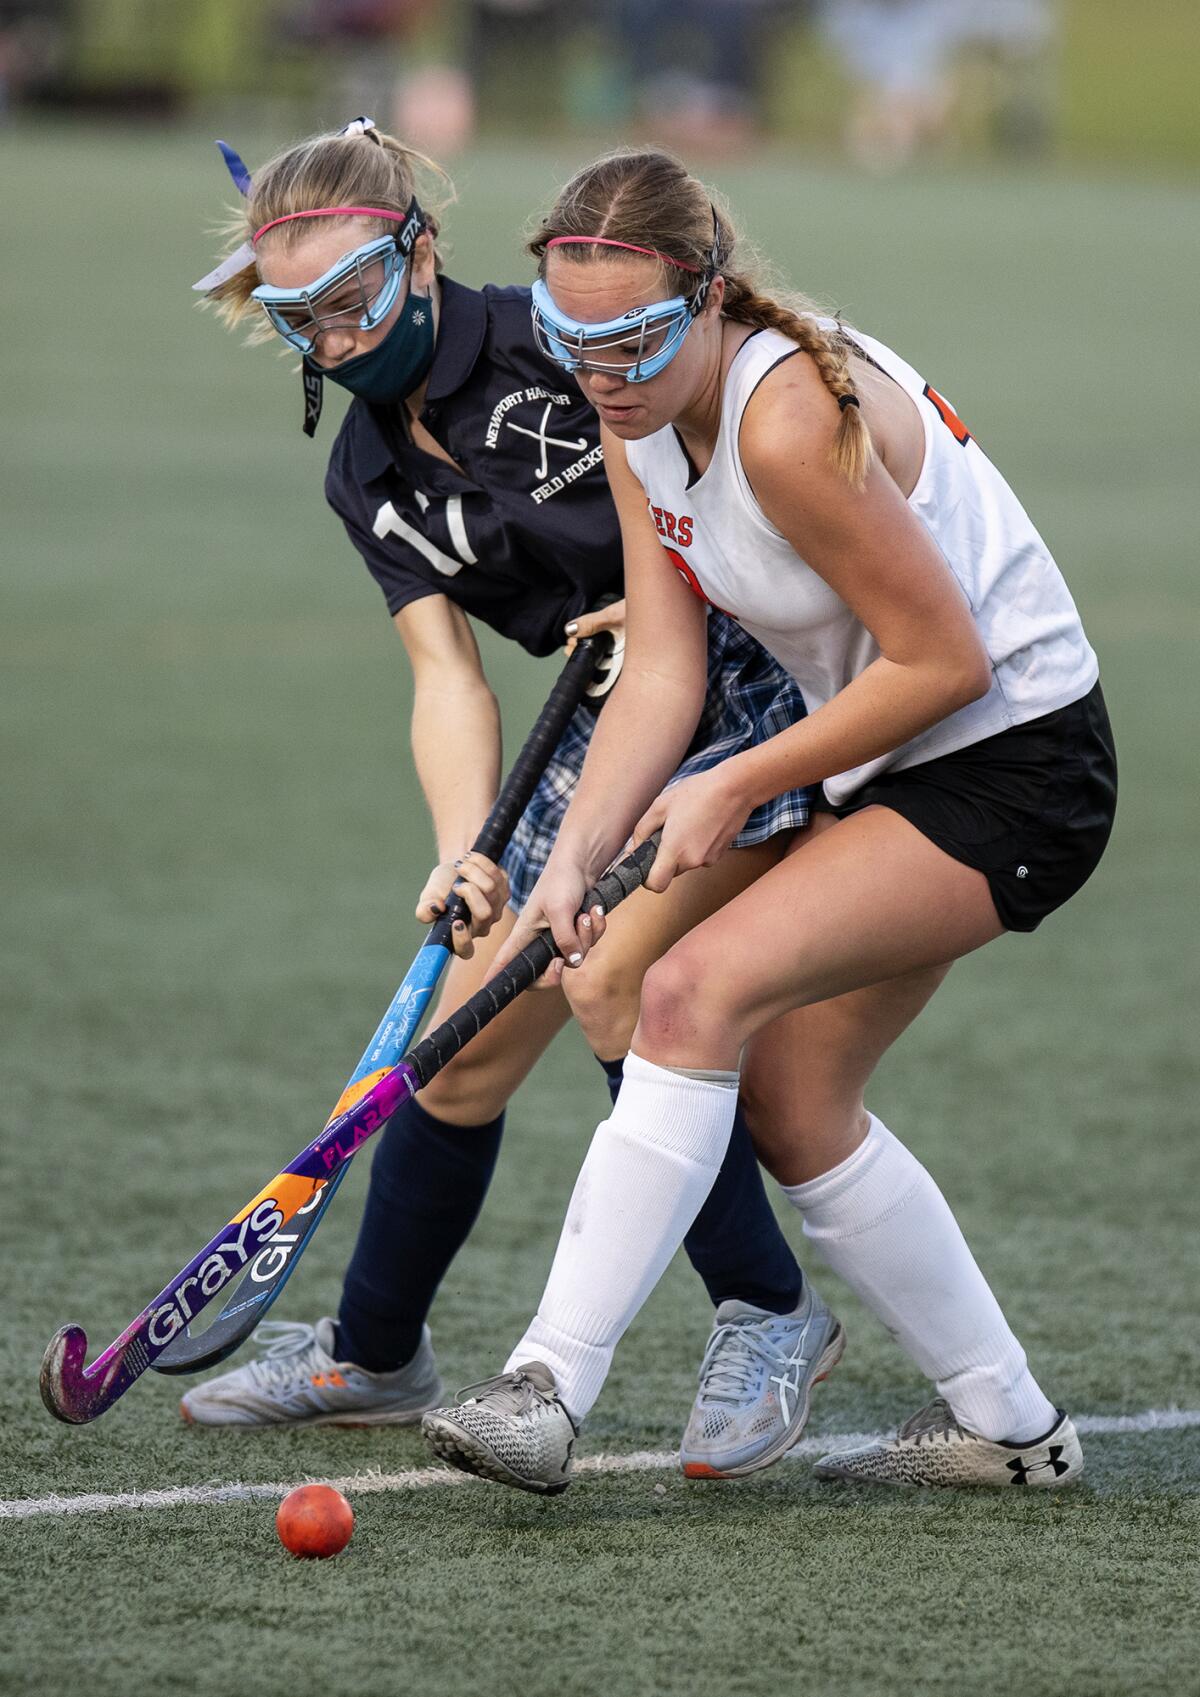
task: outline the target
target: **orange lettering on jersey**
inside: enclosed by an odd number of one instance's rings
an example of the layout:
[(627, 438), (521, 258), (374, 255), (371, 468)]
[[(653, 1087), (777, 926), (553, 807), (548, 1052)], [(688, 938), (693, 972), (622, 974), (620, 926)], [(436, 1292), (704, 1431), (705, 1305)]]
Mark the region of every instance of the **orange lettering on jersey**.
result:
[(721, 608), (707, 595), (692, 569), (679, 553), (670, 548), (665, 548), (664, 551), (687, 586), (699, 599), (719, 612), (726, 612)]
[(965, 447), (972, 438), (971, 433), (949, 404), (939, 393), (926, 382), (923, 392), (937, 410), (943, 421), (960, 444)]
[(689, 546), (693, 538), (693, 519), (689, 516), (678, 517), (666, 509), (652, 505), (649, 509), (659, 535), (682, 546)]

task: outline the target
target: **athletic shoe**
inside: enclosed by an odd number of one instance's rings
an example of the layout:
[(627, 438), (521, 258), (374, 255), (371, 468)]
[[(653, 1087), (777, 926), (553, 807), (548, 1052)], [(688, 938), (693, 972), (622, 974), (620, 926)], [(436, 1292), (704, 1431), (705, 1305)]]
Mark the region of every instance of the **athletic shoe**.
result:
[(530, 1362), (514, 1371), (465, 1388), (454, 1407), (432, 1410), (422, 1420), (422, 1432), (433, 1453), (459, 1470), (499, 1483), (541, 1494), (557, 1494), (568, 1487), (577, 1429), (557, 1395), (553, 1373), (541, 1362)]
[(960, 1425), (947, 1403), (939, 1398), (905, 1422), (894, 1438), (822, 1458), (813, 1470), (820, 1479), (902, 1486), (1022, 1486), (1052, 1488), (1069, 1484), (1083, 1472), (1083, 1458), (1078, 1436), (1069, 1417), (1059, 1409), (1054, 1428), (1031, 1444), (990, 1441)]
[(200, 1425), (249, 1427), (321, 1425), (362, 1426), (414, 1423), (445, 1394), (426, 1327), (414, 1359), (395, 1372), (373, 1373), (333, 1357), (335, 1334), (333, 1319), (323, 1318), (314, 1327), (303, 1323), (264, 1321), (256, 1334), (268, 1346), (258, 1359), (188, 1390), (179, 1404), (184, 1421)]
[(806, 1279), (801, 1300), (796, 1310), (782, 1316), (741, 1301), (728, 1300), (720, 1304), (699, 1373), (699, 1388), (681, 1444), (680, 1461), (685, 1476), (695, 1479), (736, 1478), (772, 1465), (797, 1442), (807, 1423), (812, 1386), (826, 1378), (842, 1356), (846, 1339), (841, 1325)]

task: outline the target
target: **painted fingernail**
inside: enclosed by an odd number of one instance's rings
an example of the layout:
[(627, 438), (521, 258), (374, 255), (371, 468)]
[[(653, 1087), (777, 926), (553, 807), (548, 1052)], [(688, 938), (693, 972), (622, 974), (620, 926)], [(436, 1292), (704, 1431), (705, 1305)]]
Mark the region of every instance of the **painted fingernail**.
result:
[(574, 967), (580, 965), (582, 961), (582, 953), (575, 952), (567, 957), (569, 965)]
[(589, 929), (591, 928), (593, 922), (590, 915), (585, 914), (581, 916), (580, 921), (581, 925)]
[(594, 918), (603, 918), (605, 911), (602, 906), (597, 905), (591, 909), (591, 916)]
[(466, 856), (453, 860), (453, 865), (455, 869), (460, 868)]
[(565, 625), (565, 634), (572, 636), (576, 634), (578, 629), (578, 621), (571, 621)]

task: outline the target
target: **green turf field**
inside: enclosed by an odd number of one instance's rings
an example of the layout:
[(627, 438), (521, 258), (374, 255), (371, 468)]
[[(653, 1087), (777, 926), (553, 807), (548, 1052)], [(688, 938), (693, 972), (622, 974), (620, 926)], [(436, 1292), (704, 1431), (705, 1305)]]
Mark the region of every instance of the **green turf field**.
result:
[[(875, 1496), (814, 1484), (802, 1458), (739, 1486), (688, 1486), (666, 1468), (587, 1473), (565, 1497), (547, 1503), (471, 1483), (358, 1491), (356, 1539), (335, 1563), (298, 1565), (278, 1548), (264, 1498), (5, 1520), (1, 1690), (50, 1692), (585, 1694), (1163, 1693), (1196, 1690), (1200, 1349), (1195, 1316), (1198, 1076), (1195, 743), (1200, 596), (1196, 581), (1200, 208), (1188, 190), (1046, 176), (933, 174), (880, 185), (777, 154), (720, 178), (783, 270), (901, 350), (950, 396), (1030, 506), (1064, 565), (1100, 653), (1122, 761), (1122, 811), (1110, 856), (1084, 895), (1032, 939), (1006, 941), (963, 965), (879, 1077), (874, 1102), (939, 1175), (1052, 1395), (1103, 1428), (1087, 1440), (1088, 1482), (1055, 1497)], [(36, 1395), (39, 1355), (58, 1324), (77, 1318), (100, 1349), (232, 1211), (315, 1133), (413, 953), (412, 899), (430, 854), (406, 746), (405, 667), (378, 594), (320, 499), (321, 450), (301, 437), (299, 384), (269, 351), (245, 351), (192, 306), (188, 286), (211, 260), (202, 229), (226, 196), (208, 139), (30, 130), (5, 135), (3, 513), (0, 723), (9, 795), (3, 821), (4, 1317), (0, 1355), (4, 1502), (421, 1469), (420, 1439), (408, 1432), (219, 1435), (182, 1428), (175, 1383), (151, 1374), (94, 1427), (57, 1427)], [(495, 1371), (538, 1296), (564, 1204), (604, 1092), (577, 1036), (564, 1036), (518, 1101), (491, 1202), (436, 1305), (434, 1333), (451, 1384)], [(708, 1318), (690, 1272), (676, 1265), (633, 1330), (585, 1438), (588, 1457), (670, 1449), (685, 1417)], [(451, 269), (467, 281), (526, 277), (514, 231), (570, 161), (494, 148), (463, 166)], [(815, 1402), (814, 1433), (876, 1431), (918, 1407), (923, 1386), (890, 1341), (827, 1276), (851, 1335), (846, 1361)], [(365, 1176), (356, 1170), (280, 1306), (294, 1318), (332, 1310)], [(513, 736), (520, 735), (555, 671), (487, 644)], [(1193, 1410), (1178, 1430), (1105, 1432), (1115, 1417)]]

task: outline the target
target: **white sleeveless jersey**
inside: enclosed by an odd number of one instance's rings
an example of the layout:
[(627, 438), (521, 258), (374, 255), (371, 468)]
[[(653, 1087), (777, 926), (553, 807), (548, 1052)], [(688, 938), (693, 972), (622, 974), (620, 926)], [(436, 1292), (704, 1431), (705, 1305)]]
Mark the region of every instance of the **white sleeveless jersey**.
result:
[[(910, 766), (958, 749), (1069, 704), (1089, 692), (1099, 671), (1069, 591), (1051, 555), (1012, 491), (946, 402), (890, 349), (857, 331), (847, 331), (857, 346), (913, 398), (926, 437), (924, 462), (908, 504), (934, 539), (969, 603), (993, 666), (991, 691), (891, 753), (825, 780), (828, 801), (837, 806), (883, 769)], [(740, 461), (739, 434), (744, 411), (759, 382), (797, 347), (778, 331), (756, 331), (739, 349), (726, 376), (718, 437), (710, 467), (689, 486), (690, 465), (671, 426), (626, 446), (628, 462), (645, 489), (651, 513), (670, 559), (696, 593), (734, 617), (796, 679), (810, 711), (816, 711), (862, 672), (880, 653), (867, 628), (762, 513)]]

